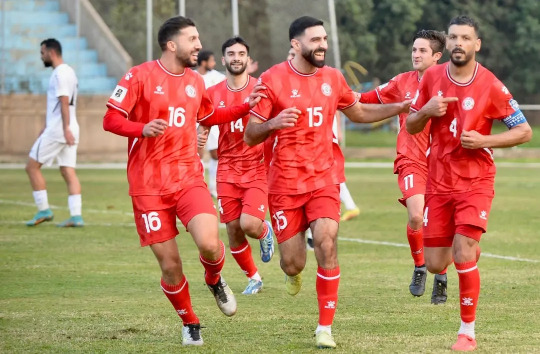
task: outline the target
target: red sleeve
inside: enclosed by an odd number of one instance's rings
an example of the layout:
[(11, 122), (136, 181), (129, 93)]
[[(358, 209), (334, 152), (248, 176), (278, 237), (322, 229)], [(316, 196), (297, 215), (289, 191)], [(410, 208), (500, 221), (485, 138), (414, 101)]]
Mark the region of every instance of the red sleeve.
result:
[(359, 102), (367, 104), (376, 104), (380, 103), (376, 90), (373, 90), (366, 92), (358, 94), (359, 98)]
[(103, 120), (103, 129), (118, 135), (122, 136), (135, 138), (142, 137), (143, 130), (145, 123), (135, 122), (126, 119), (124, 115), (118, 110), (113, 108), (108, 108)]
[(380, 103), (392, 103), (401, 102), (403, 96), (400, 91), (399, 84), (399, 76), (396, 76), (386, 83), (379, 86), (375, 89), (378, 99)]
[(503, 119), (511, 115), (516, 112), (519, 108), (518, 104), (513, 98), (511, 94), (507, 88), (496, 78), (491, 86), (490, 95), (491, 103), (488, 107), (486, 111), (486, 118), (495, 119)]
[(418, 89), (410, 107), (411, 111), (416, 112), (422, 108), (431, 98), (429, 89), (430, 77), (430, 71), (429, 70), (424, 73), (424, 75), (420, 83)]
[(250, 109), (249, 103), (243, 103), (245, 104), (215, 110), (211, 115), (199, 121), (201, 125), (206, 126), (210, 126), (223, 124), (228, 123), (246, 115), (249, 113)]
[[(209, 94), (207, 90), (206, 90), (203, 85), (202, 93), (203, 91), (201, 103), (199, 109), (197, 113), (197, 122), (200, 122), (207, 119), (208, 118), (214, 113), (214, 106)], [(201, 80), (199, 81), (202, 81), (202, 77)]]
[(270, 115), (272, 114), (275, 97), (273, 93), (269, 76), (268, 72), (264, 72), (259, 79), (258, 83), (266, 87), (264, 92), (267, 98), (262, 98), (256, 106), (251, 109), (250, 113), (260, 119), (264, 121), (271, 119)]
[(340, 95), (338, 102), (337, 110), (344, 110), (354, 105), (358, 102), (358, 98), (356, 94), (350, 87), (347, 83), (342, 73), (336, 70), (339, 76), (339, 84), (341, 88)]
[(127, 118), (138, 100), (139, 90), (140, 77), (142, 73), (139, 67), (134, 67), (120, 80), (109, 99), (107, 103), (108, 107), (117, 109), (123, 113)]

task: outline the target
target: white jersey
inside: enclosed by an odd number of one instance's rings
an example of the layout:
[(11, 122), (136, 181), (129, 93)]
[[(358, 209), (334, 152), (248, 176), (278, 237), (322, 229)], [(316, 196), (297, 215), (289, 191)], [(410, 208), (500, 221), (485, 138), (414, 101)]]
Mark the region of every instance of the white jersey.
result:
[(202, 75), (205, 85), (207, 89), (210, 87), (215, 85), (225, 80), (226, 76), (216, 70), (211, 70), (206, 72), (206, 74)]
[(56, 141), (65, 142), (59, 96), (67, 96), (69, 100), (70, 129), (74, 136), (77, 144), (79, 139), (79, 126), (76, 117), (76, 102), (78, 90), (78, 81), (74, 71), (69, 65), (63, 63), (55, 68), (51, 75), (47, 92), (47, 103), (46, 126), (42, 136)]

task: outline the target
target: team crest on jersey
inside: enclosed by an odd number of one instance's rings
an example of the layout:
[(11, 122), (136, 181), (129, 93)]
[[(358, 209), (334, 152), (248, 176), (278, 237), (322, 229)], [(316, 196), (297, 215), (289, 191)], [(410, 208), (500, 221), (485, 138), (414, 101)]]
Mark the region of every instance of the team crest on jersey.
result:
[(292, 98), (296, 98), (301, 97), (299, 94), (299, 90), (295, 89), (294, 89), (290, 92), (292, 93), (290, 97)]
[(121, 103), (125, 97), (127, 93), (127, 88), (117, 85), (112, 94), (110, 97), (110, 98), (119, 103)]
[(156, 91), (155, 89), (154, 94), (164, 95), (162, 94), (164, 94), (163, 89), (162, 87), (158, 85), (157, 87), (156, 85)]
[(465, 110), (470, 110), (474, 107), (475, 103), (474, 99), (470, 97), (466, 97), (463, 101), (462, 104), (462, 108)]
[(502, 92), (506, 94), (509, 94), (509, 91), (506, 86), (503, 86), (502, 88)]
[(514, 99), (510, 99), (512, 100), (509, 100), (509, 103), (512, 108), (516, 111), (519, 110), (519, 106), (518, 102)]
[(322, 93), (326, 96), (330, 96), (332, 93), (332, 89), (330, 85), (326, 83), (323, 83), (321, 87), (321, 89)]
[(194, 98), (196, 95), (196, 90), (192, 85), (188, 85), (185, 87), (185, 91), (188, 97)]

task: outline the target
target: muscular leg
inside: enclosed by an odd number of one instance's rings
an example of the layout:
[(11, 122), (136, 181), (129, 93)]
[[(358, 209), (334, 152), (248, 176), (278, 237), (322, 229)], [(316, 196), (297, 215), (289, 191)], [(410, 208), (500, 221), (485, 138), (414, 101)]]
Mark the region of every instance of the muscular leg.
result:
[(194, 241), (199, 250), (200, 253), (203, 258), (212, 261), (216, 261), (222, 257), (221, 245), (222, 243), (219, 239), (219, 234), (217, 216), (210, 214), (198, 214), (190, 220), (187, 226), (187, 230), (191, 234)]
[(247, 236), (251, 237), (249, 238), (259, 239), (264, 229), (264, 221), (254, 216), (248, 214), (242, 213), (240, 217), (240, 226)]
[(320, 267), (327, 269), (332, 269), (338, 267), (337, 252), (337, 241), (338, 223), (332, 219), (326, 218), (321, 218), (312, 222), (310, 226), (313, 234), (315, 256)]
[(61, 174), (65, 181), (67, 185), (69, 195), (76, 195), (81, 194), (81, 186), (78, 178), (74, 168), (72, 167), (61, 166), (60, 169)]
[(437, 274), (441, 272), (449, 266), (453, 262), (452, 253), (452, 247), (425, 247), (425, 256), (426, 266), (429, 272)]
[(301, 232), (287, 240), (279, 244), (280, 255), (281, 257), (280, 261), (280, 265), (283, 271), (289, 276), (296, 276), (304, 269), (306, 262), (305, 232)]
[(33, 191), (46, 190), (46, 183), (42, 173), (41, 168), (42, 164), (31, 158), (29, 158), (25, 169), (30, 181)]

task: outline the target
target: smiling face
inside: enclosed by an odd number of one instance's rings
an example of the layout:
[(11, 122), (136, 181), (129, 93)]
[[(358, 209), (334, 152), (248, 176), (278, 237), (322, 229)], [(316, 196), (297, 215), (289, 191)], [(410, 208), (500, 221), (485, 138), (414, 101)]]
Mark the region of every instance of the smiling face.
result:
[(315, 67), (320, 68), (325, 65), (325, 59), (327, 48), (328, 50), (327, 34), (323, 26), (313, 26), (306, 29), (303, 35), (291, 41), (293, 48), (300, 50), (300, 53), (305, 60)]
[(432, 48), (428, 39), (421, 38), (417, 38), (413, 43), (411, 55), (412, 63), (414, 69), (420, 72), (424, 72), (428, 68), (435, 65), (440, 58), (443, 53), (434, 53)]
[(455, 66), (460, 67), (464, 66), (472, 60), (475, 60), (475, 54), (480, 50), (481, 42), (476, 33), (474, 27), (467, 25), (450, 25), (448, 32), (446, 47), (450, 54), (451, 61)]
[(234, 75), (240, 75), (244, 73), (247, 67), (249, 59), (248, 51), (246, 47), (239, 43), (235, 43), (235, 44), (225, 49), (224, 55), (222, 59), (222, 63), (226, 68), (228, 72)]
[(176, 60), (184, 67), (195, 67), (197, 64), (197, 56), (202, 47), (197, 29), (193, 25), (182, 29), (167, 44), (169, 49), (175, 53)]

